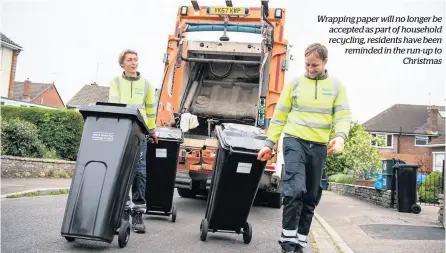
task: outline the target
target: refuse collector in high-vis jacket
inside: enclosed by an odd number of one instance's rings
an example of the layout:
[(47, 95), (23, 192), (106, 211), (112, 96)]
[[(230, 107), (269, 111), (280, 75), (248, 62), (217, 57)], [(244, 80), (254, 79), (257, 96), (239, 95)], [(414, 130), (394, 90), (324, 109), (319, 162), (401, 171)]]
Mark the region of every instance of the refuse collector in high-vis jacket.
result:
[[(141, 113), (149, 130), (149, 135), (153, 138), (154, 142), (159, 142), (155, 130), (156, 125), (155, 123), (156, 115), (155, 92), (154, 88), (138, 71), (138, 53), (129, 49), (120, 53), (118, 60), (119, 64), (123, 69), (122, 75), (116, 77), (110, 82), (109, 97), (109, 102), (126, 104), (136, 106)], [(141, 152), (137, 167), (136, 174), (132, 186), (132, 198), (133, 206), (131, 211), (132, 221), (132, 225), (135, 232), (145, 233), (145, 226), (143, 222), (142, 215), (146, 210), (146, 201), (145, 197), (146, 187), (146, 160), (147, 138), (143, 138), (141, 145)], [(127, 194), (127, 201), (126, 205), (128, 210), (130, 206), (130, 198)]]
[[(265, 146), (258, 154), (258, 159), (264, 161), (270, 158), (273, 147), (283, 132), (284, 173), (283, 178), (283, 205), (282, 232), (279, 242), (283, 252), (302, 252), (307, 245), (307, 239), (315, 209), (319, 202), (322, 194), (321, 181), (323, 170), (328, 153), (339, 154), (343, 151), (345, 141), (350, 131), (351, 117), (351, 112), (348, 101), (345, 87), (340, 81), (328, 74), (325, 66), (327, 62), (328, 54), (327, 48), (317, 42), (308, 46), (305, 52), (305, 75), (296, 78), (284, 86), (277, 104), (267, 132), (268, 137)], [(332, 127), (334, 127), (335, 138), (329, 141), (329, 138)]]

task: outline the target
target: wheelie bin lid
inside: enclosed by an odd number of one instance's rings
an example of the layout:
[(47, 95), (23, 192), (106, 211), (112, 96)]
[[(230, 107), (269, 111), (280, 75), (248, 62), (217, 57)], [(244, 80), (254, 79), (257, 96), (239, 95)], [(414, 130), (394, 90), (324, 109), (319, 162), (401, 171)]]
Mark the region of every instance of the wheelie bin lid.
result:
[(184, 139), (183, 133), (180, 128), (166, 127), (157, 127), (155, 130), (156, 134), (158, 135), (158, 139), (161, 140), (168, 141), (172, 141), (180, 143), (183, 143)]
[(126, 118), (131, 118), (138, 122), (138, 123), (142, 128), (143, 134), (148, 135), (149, 131), (140, 112), (136, 106), (116, 103), (101, 102), (97, 102), (89, 105), (84, 105), (80, 107), (79, 112), (83, 115), (84, 119), (89, 116), (98, 116), (102, 115), (107, 116), (113, 116), (121, 118), (125, 117)]
[(393, 169), (406, 168), (419, 168), (420, 166), (420, 165), (408, 163), (399, 163), (392, 166)]
[(226, 149), (248, 150), (257, 152), (264, 147), (265, 141), (267, 137), (263, 129), (253, 126), (234, 123), (225, 123), (216, 126), (216, 130), (217, 136), (222, 147)]

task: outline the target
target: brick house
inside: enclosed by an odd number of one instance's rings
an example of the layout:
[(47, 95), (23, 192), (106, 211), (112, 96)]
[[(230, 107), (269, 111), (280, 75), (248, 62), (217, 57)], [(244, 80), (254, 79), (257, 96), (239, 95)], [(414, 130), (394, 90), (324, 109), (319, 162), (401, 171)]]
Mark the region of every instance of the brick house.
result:
[(24, 82), (15, 82), (14, 87), (14, 91), (12, 99), (19, 101), (25, 101), (30, 103), (43, 105), (50, 106), (58, 108), (64, 108), (65, 104), (61, 98), (54, 83), (32, 83), (29, 79)]
[(369, 120), (362, 124), (370, 134), (376, 137), (384, 138), (384, 145), (379, 146), (372, 142), (371, 144), (380, 149), (382, 159), (399, 158), (407, 162), (419, 164), (423, 170), (429, 171), (441, 169), (438, 165), (444, 160), (445, 148), (445, 107), (421, 105), (395, 104)]
[(16, 71), (17, 61), (19, 53), (24, 49), (1, 32), (0, 34), (1, 38), (0, 49), (1, 58), (0, 65), (0, 84), (1, 82), (0, 96), (5, 98), (9, 98), (13, 97), (14, 87), (14, 83)]

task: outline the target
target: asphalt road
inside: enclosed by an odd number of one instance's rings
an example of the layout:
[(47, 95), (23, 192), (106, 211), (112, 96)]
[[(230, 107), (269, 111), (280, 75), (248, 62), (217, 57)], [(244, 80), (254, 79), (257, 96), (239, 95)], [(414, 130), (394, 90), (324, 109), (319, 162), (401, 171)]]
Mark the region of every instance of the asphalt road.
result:
[[(172, 253), (181, 252), (206, 253), (210, 252), (214, 253), (225, 252), (264, 253), (280, 252), (280, 248), (277, 242), (280, 236), (281, 220), (281, 210), (259, 206), (254, 206), (248, 219), (251, 223), (253, 228), (253, 236), (250, 244), (244, 244), (242, 234), (209, 233), (206, 242), (200, 241), (200, 222), (204, 216), (206, 203), (204, 199), (185, 199), (178, 196), (174, 198), (178, 210), (176, 223), (172, 223), (170, 217), (151, 216), (145, 215), (145, 222), (148, 232), (141, 234), (131, 233), (128, 245), (124, 248), (119, 248), (117, 235), (111, 244), (86, 240), (77, 240), (73, 242), (68, 242), (60, 235), (60, 231), (66, 202), (66, 195), (55, 196), (9, 199), (2, 199), (1, 207), (1, 244), (2, 252), (53, 252), (137, 252)], [(314, 252), (311, 248), (306, 252)]]

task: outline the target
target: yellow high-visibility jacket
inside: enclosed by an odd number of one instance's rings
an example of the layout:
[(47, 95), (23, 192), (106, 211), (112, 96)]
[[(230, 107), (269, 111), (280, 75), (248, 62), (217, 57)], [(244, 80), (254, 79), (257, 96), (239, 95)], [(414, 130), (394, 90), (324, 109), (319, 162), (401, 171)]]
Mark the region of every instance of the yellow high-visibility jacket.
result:
[(280, 96), (268, 128), (266, 146), (272, 148), (278, 140), (283, 130), (284, 136), (293, 136), (305, 140), (326, 145), (329, 141), (329, 137), (332, 127), (334, 127), (336, 136), (340, 136), (346, 139), (349, 133), (352, 116), (345, 88), (341, 82), (325, 73), (314, 79), (306, 75), (296, 78), (284, 86)]
[(155, 89), (145, 78), (141, 78), (139, 71), (137, 77), (129, 77), (124, 74), (121, 76), (116, 77), (110, 81), (109, 98), (109, 102), (114, 103), (120, 103), (132, 105), (136, 106), (140, 111), (151, 134), (154, 130), (156, 126), (155, 122), (156, 118)]

